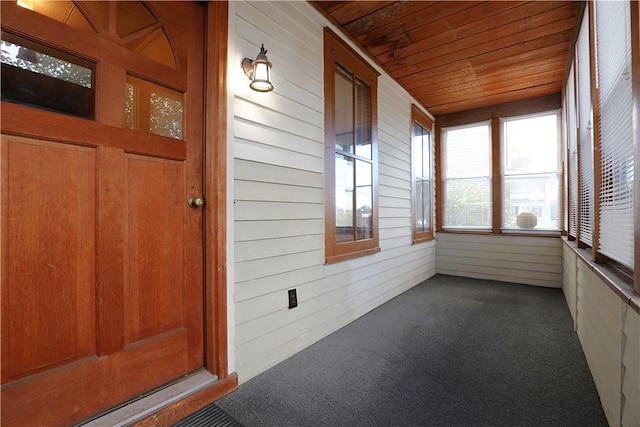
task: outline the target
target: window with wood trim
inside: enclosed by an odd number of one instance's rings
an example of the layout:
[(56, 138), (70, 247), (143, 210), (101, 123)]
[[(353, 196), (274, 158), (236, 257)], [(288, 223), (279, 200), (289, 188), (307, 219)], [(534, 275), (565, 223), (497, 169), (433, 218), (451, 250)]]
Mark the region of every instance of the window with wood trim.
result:
[(325, 27), (324, 34), (325, 131), (325, 181), (326, 185), (325, 218), (325, 248), (326, 262), (331, 263), (379, 252), (377, 201), (378, 194), (377, 185), (377, 78), (379, 74), (360, 56), (329, 29)]
[(533, 232), (542, 231), (560, 231), (562, 215), (560, 200), (561, 185), (560, 138), (559, 131), (560, 127), (559, 112), (546, 113), (501, 119), (502, 161), (502, 185), (503, 191), (502, 210), (502, 230)]
[(578, 171), (578, 150), (577, 122), (576, 99), (575, 68), (573, 62), (570, 67), (569, 75), (566, 83), (564, 104), (565, 124), (564, 129), (566, 134), (565, 141), (567, 149), (566, 160), (566, 166), (567, 170), (566, 177), (567, 193), (566, 216), (567, 232), (569, 239), (575, 240), (577, 235), (578, 186), (577, 169)]
[(591, 94), (591, 73), (589, 39), (589, 21), (588, 8), (586, 8), (576, 44), (577, 86), (578, 140), (578, 189), (579, 193), (577, 214), (578, 218), (578, 241), (580, 246), (592, 247), (594, 214), (593, 205), (594, 198), (593, 191), (594, 173), (593, 166), (593, 123), (592, 116), (593, 112)]
[(412, 235), (414, 243), (431, 240), (434, 238), (433, 225), (433, 211), (432, 207), (433, 193), (433, 171), (432, 160), (433, 150), (432, 141), (433, 121), (416, 106), (412, 105), (412, 192), (413, 197), (412, 210)]
[[(587, 3), (576, 43), (573, 69), (576, 74), (574, 87), (570, 76), (565, 89), (565, 105), (570, 107), (575, 101), (577, 120), (572, 120), (570, 113), (567, 117), (568, 153), (571, 157), (572, 144), (571, 135), (577, 135), (578, 160), (565, 166), (569, 184), (578, 181), (576, 214), (569, 211), (569, 237), (575, 236), (579, 246), (591, 248), (592, 260), (615, 269), (634, 284), (636, 292), (640, 292), (640, 277), (637, 262), (640, 243), (638, 229), (640, 217), (640, 204), (635, 197), (638, 190), (638, 135), (634, 130), (634, 122), (640, 122), (640, 109), (634, 109), (634, 103), (640, 106), (640, 12), (637, 1), (608, 2), (599, 0)], [(601, 270), (607, 274), (608, 268)]]
[(491, 128), (490, 121), (446, 128), (442, 129), (443, 194), (444, 206), (443, 221), (444, 229), (459, 229), (492, 231), (492, 157)]
[(633, 99), (631, 73), (632, 63), (631, 52), (630, 5), (629, 1), (607, 2), (599, 1), (594, 3), (595, 45), (597, 64), (596, 86), (599, 104), (596, 127), (597, 167), (599, 180), (595, 184), (599, 197), (598, 212), (598, 230), (597, 249), (598, 253), (618, 262), (627, 267), (633, 269), (634, 257), (634, 158), (633, 132)]
[(490, 108), (465, 111), (439, 116), (436, 122), (436, 138), (435, 163), (442, 166), (436, 168), (436, 230), (450, 232), (559, 236), (563, 225), (562, 206), (562, 175), (560, 127), (561, 96), (554, 95), (497, 105)]

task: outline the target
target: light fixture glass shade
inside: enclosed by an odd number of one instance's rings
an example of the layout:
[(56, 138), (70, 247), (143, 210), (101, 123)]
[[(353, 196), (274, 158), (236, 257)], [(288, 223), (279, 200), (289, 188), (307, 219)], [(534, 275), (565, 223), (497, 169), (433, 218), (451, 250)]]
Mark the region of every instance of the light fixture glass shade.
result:
[(253, 78), (250, 87), (254, 90), (262, 92), (265, 92), (273, 90), (273, 86), (270, 81), (270, 75), (269, 64), (268, 62), (260, 61), (256, 60), (254, 64), (253, 73)]
[(267, 51), (263, 44), (259, 53), (255, 60), (251, 60), (248, 58), (244, 58), (242, 64), (245, 74), (252, 80), (250, 84), (251, 89), (262, 92), (267, 92), (273, 90), (273, 86), (270, 80), (270, 69), (272, 65), (268, 60), (266, 55)]

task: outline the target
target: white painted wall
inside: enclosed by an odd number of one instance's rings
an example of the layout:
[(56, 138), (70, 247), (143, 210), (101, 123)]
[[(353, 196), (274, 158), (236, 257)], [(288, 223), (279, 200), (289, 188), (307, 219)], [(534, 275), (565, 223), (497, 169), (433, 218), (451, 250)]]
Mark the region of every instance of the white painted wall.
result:
[(589, 264), (576, 254), (570, 244), (564, 242), (564, 261), (563, 290), (576, 326), (576, 330), (594, 379), (608, 421), (611, 426), (636, 427), (640, 425), (640, 315), (630, 306), (628, 302), (613, 291), (593, 272)]
[[(379, 78), (378, 105), (380, 253), (329, 265), (324, 264), (323, 54), (323, 27), (330, 24), (307, 2), (251, 2), (229, 1), (230, 38), (229, 43), (229, 123), (230, 203), (233, 220), (229, 254), (229, 292), (232, 308), (230, 359), (240, 381), (244, 382), (435, 274), (435, 242), (412, 244), (410, 209), (410, 165), (411, 97), (384, 72)], [(265, 44), (272, 67), (273, 93), (252, 92), (240, 66), (243, 57), (255, 58), (261, 43)], [(297, 288), (299, 307), (287, 309), (287, 290)]]
[(437, 272), (443, 274), (483, 279), (503, 281), (549, 287), (562, 287), (562, 244), (560, 238), (466, 234), (454, 233), (437, 233)]

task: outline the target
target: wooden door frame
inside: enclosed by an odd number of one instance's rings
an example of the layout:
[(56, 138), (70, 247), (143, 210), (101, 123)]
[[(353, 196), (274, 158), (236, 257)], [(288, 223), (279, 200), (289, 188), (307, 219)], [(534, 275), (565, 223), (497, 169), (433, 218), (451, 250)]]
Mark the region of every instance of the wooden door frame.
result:
[(228, 1), (208, 2), (206, 7), (205, 68), (205, 106), (204, 110), (205, 138), (204, 144), (205, 214), (205, 269), (204, 273), (205, 293), (205, 369), (219, 378), (209, 387), (191, 394), (183, 399), (152, 414), (134, 425), (139, 426), (169, 425), (181, 419), (236, 389), (238, 385), (237, 373), (229, 371), (228, 358), (227, 281), (227, 262), (226, 257), (227, 235), (227, 77), (228, 31)]
[(227, 228), (227, 173), (227, 76), (228, 14), (228, 3), (215, 1), (207, 3), (205, 74), (205, 134), (204, 159), (205, 198), (207, 202), (205, 212), (205, 368), (222, 379), (228, 377), (227, 296), (226, 240)]
[(206, 4), (205, 71), (205, 106), (204, 111), (205, 139), (204, 143), (205, 215), (205, 269), (204, 273), (205, 293), (205, 369), (219, 378), (209, 387), (191, 394), (183, 399), (156, 412), (134, 425), (138, 426), (154, 426), (171, 424), (181, 419), (236, 389), (238, 385), (237, 373), (229, 371), (228, 358), (227, 281), (227, 263), (226, 259), (227, 231), (227, 76), (228, 28), (228, 1), (213, 1)]

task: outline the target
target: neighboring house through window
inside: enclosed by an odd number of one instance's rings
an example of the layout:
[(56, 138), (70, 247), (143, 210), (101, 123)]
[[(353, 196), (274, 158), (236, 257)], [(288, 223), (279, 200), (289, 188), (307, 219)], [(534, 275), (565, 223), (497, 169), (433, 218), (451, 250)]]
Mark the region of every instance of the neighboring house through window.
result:
[(325, 219), (325, 242), (326, 262), (330, 263), (378, 252), (379, 248), (377, 203), (377, 78), (379, 74), (351, 48), (329, 29), (325, 27), (324, 36), (325, 130), (325, 178), (326, 186)]

